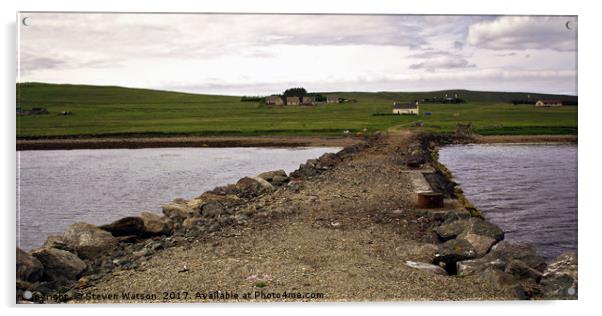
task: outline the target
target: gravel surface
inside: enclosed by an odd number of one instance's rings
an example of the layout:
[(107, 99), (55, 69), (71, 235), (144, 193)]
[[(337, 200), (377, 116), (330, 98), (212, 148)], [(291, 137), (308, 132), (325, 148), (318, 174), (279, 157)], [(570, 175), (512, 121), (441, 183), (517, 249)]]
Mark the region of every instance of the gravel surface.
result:
[[(245, 212), (252, 215), (252, 220), (246, 225), (229, 226), (186, 243), (157, 252), (141, 268), (114, 272), (112, 277), (82, 291), (91, 302), (145, 302), (314, 301), (389, 301), (412, 300), (491, 300), (510, 299), (477, 277), (442, 276), (410, 268), (405, 265), (406, 253), (399, 250), (401, 245), (414, 241), (439, 244), (433, 229), (439, 222), (415, 208), (415, 192), (406, 167), (396, 159), (396, 153), (406, 148), (410, 135), (405, 133), (387, 137), (371, 147), (346, 159), (330, 170), (302, 182), (299, 190), (283, 188), (254, 200), (245, 206)], [(122, 299), (122, 293), (136, 293), (140, 295), (132, 299)], [(287, 294), (295, 293), (294, 297), (283, 297), (285, 290)], [(117, 295), (108, 300), (100, 295)]]

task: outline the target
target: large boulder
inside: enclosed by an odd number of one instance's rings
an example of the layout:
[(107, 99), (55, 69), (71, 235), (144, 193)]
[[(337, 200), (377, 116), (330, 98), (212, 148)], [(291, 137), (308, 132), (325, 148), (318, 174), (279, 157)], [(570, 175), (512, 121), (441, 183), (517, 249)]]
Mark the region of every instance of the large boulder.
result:
[(409, 241), (402, 244), (396, 248), (396, 252), (399, 256), (405, 260), (423, 262), (427, 263), (431, 263), (434, 261), (435, 257), (438, 252), (439, 248), (436, 244), (424, 243), (413, 241)]
[(468, 231), (465, 231), (456, 238), (461, 239), (468, 241), (474, 248), (476, 252), (478, 257), (481, 257), (485, 255), (496, 242), (496, 240), (490, 237), (472, 233)]
[(234, 212), (234, 208), (243, 203), (242, 199), (235, 195), (220, 195), (208, 192), (206, 192), (194, 200), (194, 204), (189, 203), (193, 208), (194, 206), (195, 213), (193, 217), (197, 217), (201, 215), (207, 217), (217, 217), (223, 214), (230, 214)]
[(407, 261), (405, 262), (406, 266), (419, 270), (429, 273), (434, 274), (447, 276), (448, 275), (446, 271), (442, 268), (440, 266), (422, 262), (411, 261)]
[(436, 228), (435, 231), (440, 238), (445, 241), (456, 238), (458, 236), (466, 230), (467, 230), (473, 220), (477, 220), (473, 218), (468, 219), (463, 219), (448, 221), (445, 222), (441, 225)]
[(44, 268), (41, 262), (33, 256), (17, 247), (16, 250), (16, 279), (29, 282), (35, 282), (41, 278), (43, 274)]
[(506, 268), (506, 263), (499, 259), (495, 259), (491, 261), (483, 258), (480, 258), (472, 260), (458, 261), (456, 265), (457, 267), (457, 276), (467, 276), (472, 275), (479, 274), (490, 268), (495, 269), (502, 271)]
[(541, 272), (530, 267), (525, 263), (519, 260), (513, 259), (507, 265), (504, 272), (511, 274), (520, 280), (528, 280), (530, 279), (536, 282), (536, 283), (540, 281), (542, 277), (542, 273)]
[(62, 236), (63, 235), (49, 235), (43, 245), (44, 248), (54, 248), (68, 251), (72, 252), (74, 251), (70, 246), (70, 245), (65, 242)]
[(317, 162), (316, 167), (317, 168), (321, 170), (327, 170), (333, 168), (341, 159), (337, 154), (331, 153), (326, 153), (319, 157)]
[(452, 220), (446, 220), (443, 224), (436, 228), (436, 232), (442, 240), (447, 240), (456, 238), (462, 234), (469, 234), (483, 236), (491, 238), (496, 241), (501, 241), (504, 237), (504, 233), (498, 226), (478, 218), (471, 218)]
[(143, 223), (144, 233), (147, 235), (170, 235), (173, 229), (173, 225), (171, 221), (167, 217), (161, 216), (157, 214), (148, 212), (142, 212), (139, 216)]
[(247, 198), (252, 198), (273, 190), (274, 188), (272, 184), (265, 180), (259, 177), (243, 177), (236, 183), (236, 187), (240, 190), (240, 195)]
[(486, 221), (479, 219), (475, 218), (470, 224), (465, 232), (471, 234), (488, 237), (494, 239), (496, 242), (504, 239), (504, 234), (503, 230), (496, 225)]
[(84, 259), (92, 259), (109, 252), (117, 246), (119, 242), (112, 234), (93, 225), (79, 222), (72, 225), (62, 234), (62, 242), (68, 245), (69, 249), (72, 249), (80, 257)]
[(189, 205), (187, 201), (179, 199), (175, 200), (162, 206), (163, 214), (170, 219), (176, 222), (180, 222), (189, 217), (194, 216), (194, 208)]
[(488, 254), (483, 257), (486, 260), (492, 261), (498, 259), (503, 260), (506, 264), (513, 260), (519, 260), (523, 262), (528, 266), (538, 271), (543, 272), (546, 267), (545, 259), (537, 254), (535, 250), (530, 245), (515, 243), (510, 243), (506, 241), (502, 241), (493, 246)]
[(481, 273), (480, 276), (484, 281), (494, 286), (502, 293), (510, 297), (522, 300), (529, 299), (525, 289), (518, 281), (514, 276), (510, 274), (491, 267)]
[(138, 217), (126, 217), (115, 221), (110, 224), (105, 225), (98, 227), (109, 232), (114, 236), (139, 236), (144, 234), (144, 223), (142, 219)]
[(67, 251), (54, 248), (41, 248), (33, 252), (32, 255), (42, 263), (44, 267), (44, 276), (50, 280), (54, 281), (69, 280), (75, 280), (87, 267), (85, 262), (80, 259), (77, 255)]
[(578, 258), (576, 253), (565, 253), (556, 258), (548, 265), (543, 274), (541, 284), (543, 287), (544, 298), (549, 299), (578, 299)]
[(301, 164), (299, 168), (290, 174), (291, 178), (305, 178), (317, 175), (320, 171), (318, 168), (318, 160), (316, 159), (308, 159), (305, 164)]
[(257, 176), (258, 177), (267, 181), (271, 184), (275, 186), (279, 186), (284, 184), (288, 182), (289, 178), (284, 170), (273, 170), (275, 171), (270, 171), (262, 173)]
[(435, 257), (434, 262), (436, 264), (443, 263), (445, 264), (445, 268), (449, 275), (453, 275), (457, 274), (457, 268), (456, 263), (459, 261), (467, 260), (476, 258), (477, 254), (475, 249), (468, 241), (460, 239), (453, 239), (447, 241), (439, 246), (439, 250)]

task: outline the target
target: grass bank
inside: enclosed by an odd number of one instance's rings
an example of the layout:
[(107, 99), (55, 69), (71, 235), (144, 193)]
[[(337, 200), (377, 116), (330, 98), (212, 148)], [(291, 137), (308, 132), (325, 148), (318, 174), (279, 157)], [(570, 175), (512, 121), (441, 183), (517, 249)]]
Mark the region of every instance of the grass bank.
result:
[[(449, 132), (454, 130), (457, 123), (472, 122), (476, 132), (483, 135), (527, 135), (554, 134), (577, 135), (577, 106), (555, 108), (536, 108), (530, 105), (511, 105), (510, 100), (525, 97), (526, 93), (481, 92), (458, 90), (412, 93), (382, 92), (374, 93), (332, 92), (344, 98), (358, 100), (354, 103), (332, 104), (311, 107), (299, 106), (267, 107), (254, 102), (240, 102), (240, 98), (235, 96), (206, 95), (106, 86), (66, 85), (35, 83), (17, 84), (17, 106), (24, 110), (39, 107), (47, 108), (50, 114), (17, 116), (17, 138), (123, 137), (204, 136), (343, 136), (346, 130), (352, 133), (381, 131), (393, 129), (418, 129), (437, 132)], [(464, 104), (425, 104), (420, 107), (421, 113), (431, 112), (431, 115), (412, 116), (372, 115), (376, 113), (389, 113), (393, 101), (406, 101), (442, 95), (456, 93), (468, 102)], [(573, 100), (577, 97), (531, 94), (531, 98), (553, 98)], [(72, 115), (57, 115), (63, 111), (70, 111)]]

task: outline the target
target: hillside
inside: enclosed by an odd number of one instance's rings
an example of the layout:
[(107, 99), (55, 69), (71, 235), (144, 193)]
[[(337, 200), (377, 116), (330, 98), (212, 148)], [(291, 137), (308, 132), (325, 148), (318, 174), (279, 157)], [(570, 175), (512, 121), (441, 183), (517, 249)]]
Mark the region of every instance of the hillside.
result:
[(373, 99), (390, 100), (418, 100), (428, 98), (442, 98), (446, 96), (452, 97), (456, 95), (460, 98), (470, 102), (505, 102), (509, 103), (513, 100), (524, 100), (529, 99), (533, 100), (546, 99), (551, 99), (565, 101), (577, 102), (578, 97), (570, 95), (545, 94), (522, 92), (503, 92), (481, 91), (459, 90), (442, 90), (440, 91), (418, 92), (342, 92), (334, 93), (343, 97), (353, 99), (365, 99), (369, 98)]
[[(208, 95), (107, 86), (73, 85), (37, 83), (17, 83), (17, 106), (26, 111), (35, 107), (47, 108), (49, 115), (17, 115), (17, 138), (24, 138), (90, 136), (97, 137), (162, 136), (185, 135), (212, 136), (219, 135), (242, 136), (273, 135), (345, 135), (344, 132), (371, 132), (393, 128), (414, 128), (416, 120), (423, 122), (422, 129), (438, 131), (453, 131), (457, 123), (472, 122), (477, 132), (484, 134), (577, 134), (577, 107), (569, 106), (558, 108), (537, 109), (529, 105), (514, 106), (508, 101), (519, 98), (523, 99), (528, 93), (487, 92), (456, 90), (429, 92), (330, 92), (348, 99), (356, 99), (357, 103), (332, 104), (313, 107), (297, 106), (267, 107), (255, 102), (240, 102), (240, 97), (232, 96)], [(456, 94), (461, 98), (467, 100), (467, 104), (425, 104), (420, 107), (422, 112), (433, 112), (428, 116), (398, 116), (388, 115), (374, 116), (375, 113), (390, 113), (392, 102), (398, 100), (404, 101)], [(532, 98), (558, 99), (576, 101), (576, 96), (530, 94)], [(72, 115), (57, 115), (63, 111), (69, 111)]]

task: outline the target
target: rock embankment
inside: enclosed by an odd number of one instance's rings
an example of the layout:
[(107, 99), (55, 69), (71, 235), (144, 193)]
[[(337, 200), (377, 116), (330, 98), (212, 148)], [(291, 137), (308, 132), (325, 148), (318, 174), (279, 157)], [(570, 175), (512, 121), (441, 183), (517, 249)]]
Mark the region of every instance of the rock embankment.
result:
[[(500, 227), (484, 220), (477, 209), (462, 199), (461, 191), (433, 157), (437, 140), (406, 135), (382, 135), (340, 151), (309, 160), (288, 176), (282, 169), (240, 179), (237, 183), (214, 188), (191, 200), (177, 199), (163, 206), (163, 215), (146, 212), (97, 227), (86, 223), (75, 223), (61, 235), (49, 237), (43, 246), (28, 253), (17, 248), (17, 301), (58, 302), (87, 302), (96, 300), (80, 298), (99, 293), (145, 292), (155, 301), (191, 301), (179, 298), (152, 296), (167, 291), (182, 292), (215, 290), (240, 292), (257, 291), (320, 293), (319, 300), (351, 301), (358, 300), (441, 300), (577, 298), (577, 256), (567, 255), (548, 265), (528, 246), (507, 243)], [(437, 173), (428, 181), (435, 190), (447, 198), (442, 209), (421, 209), (416, 206), (416, 190), (409, 174), (424, 167), (434, 167)], [(201, 295), (192, 301), (210, 301)], [(107, 301), (124, 301), (113, 297)]]

